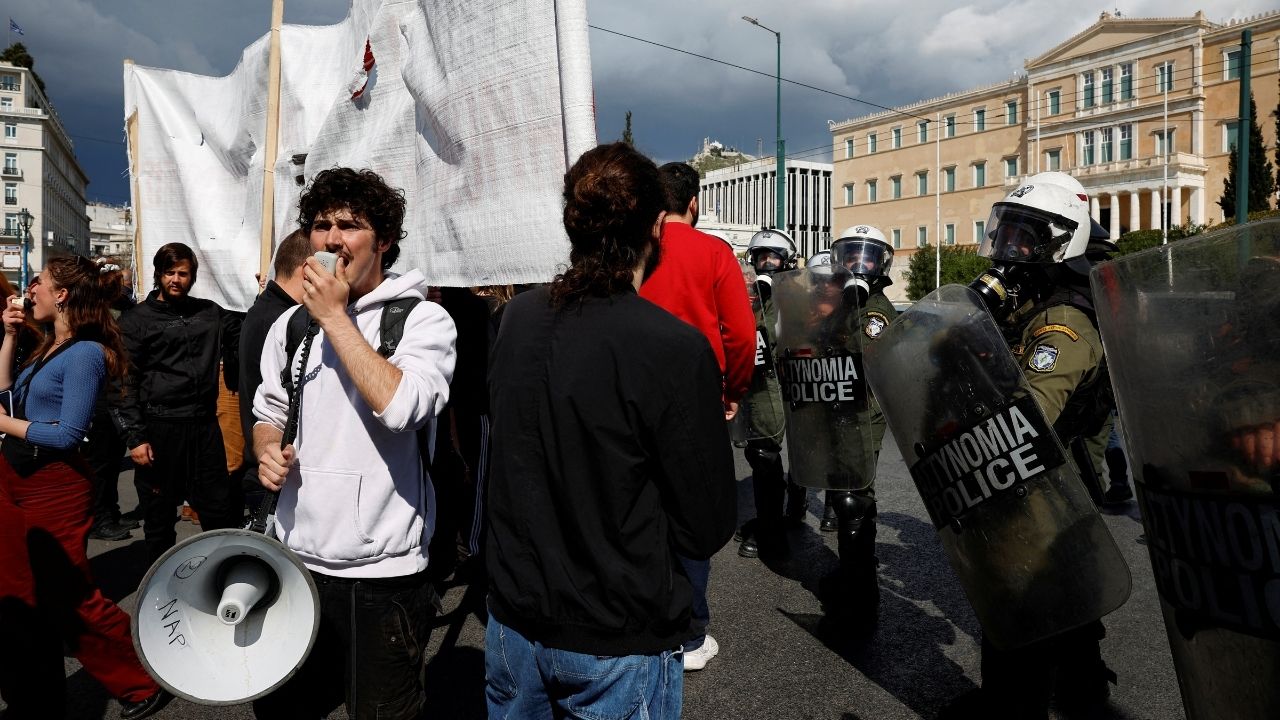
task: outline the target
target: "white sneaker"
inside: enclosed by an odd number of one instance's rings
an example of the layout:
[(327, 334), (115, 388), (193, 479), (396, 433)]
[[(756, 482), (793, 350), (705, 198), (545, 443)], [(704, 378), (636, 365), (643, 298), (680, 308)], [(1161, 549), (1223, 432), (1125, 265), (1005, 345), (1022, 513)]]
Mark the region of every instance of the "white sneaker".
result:
[(697, 649), (683, 653), (683, 661), (684, 671), (695, 671), (703, 669), (709, 661), (718, 654), (719, 648), (718, 644), (712, 636), (706, 635), (703, 642)]

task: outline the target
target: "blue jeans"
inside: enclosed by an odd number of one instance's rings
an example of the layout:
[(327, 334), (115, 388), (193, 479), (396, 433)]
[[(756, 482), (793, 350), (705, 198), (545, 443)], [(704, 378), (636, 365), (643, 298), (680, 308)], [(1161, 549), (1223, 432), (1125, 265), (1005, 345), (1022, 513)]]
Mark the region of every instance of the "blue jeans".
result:
[(549, 648), (528, 639), (489, 615), (485, 638), (486, 696), (489, 720), (549, 720), (563, 718), (590, 720), (622, 720), (628, 718), (651, 720), (677, 720), (681, 712), (683, 681), (683, 661), (679, 652), (672, 650), (655, 655), (599, 656)]

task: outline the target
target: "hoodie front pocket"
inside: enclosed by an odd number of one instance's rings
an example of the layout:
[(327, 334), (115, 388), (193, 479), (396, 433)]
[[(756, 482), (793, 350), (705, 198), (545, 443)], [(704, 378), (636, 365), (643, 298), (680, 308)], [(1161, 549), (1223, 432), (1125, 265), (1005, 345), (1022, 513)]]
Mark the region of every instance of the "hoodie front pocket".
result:
[(282, 517), (286, 543), (297, 551), (328, 560), (359, 560), (378, 554), (374, 542), (362, 529), (359, 504), (362, 474), (349, 471), (302, 467), (300, 471), (301, 479), (297, 489), (297, 500), (291, 525)]

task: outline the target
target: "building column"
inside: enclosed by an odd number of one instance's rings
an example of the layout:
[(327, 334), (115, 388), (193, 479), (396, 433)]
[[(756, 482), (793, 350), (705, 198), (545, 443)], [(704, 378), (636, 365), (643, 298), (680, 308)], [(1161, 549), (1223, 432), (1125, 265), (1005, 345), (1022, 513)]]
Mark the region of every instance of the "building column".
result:
[(1120, 218), (1120, 208), (1119, 204), (1120, 196), (1119, 192), (1112, 192), (1109, 197), (1109, 237), (1113, 242), (1119, 238)]
[(1191, 189), (1190, 194), (1190, 207), (1189, 209), (1190, 221), (1195, 224), (1202, 224), (1205, 222), (1204, 217), (1204, 198), (1205, 192), (1203, 188), (1196, 187)]
[(1100, 207), (1097, 195), (1092, 196), (1090, 199), (1090, 214), (1092, 219), (1096, 222), (1100, 219)]
[(1172, 186), (1170, 190), (1171, 217), (1170, 222), (1171, 226), (1179, 226), (1183, 224), (1182, 215), (1182, 188), (1178, 186)]
[(1161, 218), (1163, 201), (1162, 203), (1161, 190), (1158, 188), (1151, 190), (1150, 229), (1159, 230), (1162, 223)]
[(1129, 230), (1132, 232), (1140, 229), (1140, 191), (1131, 191), (1129, 194)]

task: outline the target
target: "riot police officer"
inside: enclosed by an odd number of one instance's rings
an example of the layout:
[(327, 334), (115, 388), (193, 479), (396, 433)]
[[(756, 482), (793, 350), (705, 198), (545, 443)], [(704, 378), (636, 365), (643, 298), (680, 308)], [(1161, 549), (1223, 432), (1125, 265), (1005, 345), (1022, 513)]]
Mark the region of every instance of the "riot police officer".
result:
[[(1110, 387), (1103, 366), (1103, 350), (1088, 280), (1091, 219), (1086, 194), (1048, 181), (1022, 185), (993, 207), (979, 253), (991, 258), (994, 265), (972, 283), (1004, 333), (1042, 411), (1065, 447), (1094, 428), (1101, 405), (1097, 395)], [(1098, 644), (1106, 632), (1099, 620), (1014, 651), (1000, 650), (984, 639), (982, 662), (983, 688), (952, 703), (942, 717), (1044, 718), (1055, 691), (1060, 706), (1088, 707), (1103, 703), (1116, 676), (1103, 662)]]
[(785, 423), (774, 355), (777, 314), (772, 301), (772, 280), (775, 273), (795, 269), (797, 257), (795, 245), (783, 231), (767, 229), (754, 234), (749, 242), (747, 254), (756, 275), (754, 287), (749, 289), (757, 322), (756, 360), (752, 384), (742, 404), (741, 421), (746, 424), (745, 458), (752, 469), (753, 491), (757, 518), (746, 523), (739, 533), (739, 555), (745, 557), (786, 553), (783, 503), (786, 496), (786, 517), (800, 519), (805, 511), (807, 490), (785, 479), (781, 455), (781, 445)]
[[(828, 617), (846, 617), (859, 624), (868, 625), (875, 619), (879, 603), (879, 593), (875, 552), (876, 512), (874, 473), (886, 426), (878, 404), (868, 388), (866, 405), (857, 412), (856, 423), (864, 425), (862, 438), (869, 438), (869, 442), (850, 442), (837, 445), (837, 454), (846, 455), (844, 467), (867, 467), (871, 477), (844, 484), (845, 489), (827, 489), (827, 505), (835, 520), (840, 567), (821, 582), (820, 591), (828, 609)], [(843, 316), (848, 324), (848, 346), (860, 348), (877, 339), (898, 313), (884, 294), (884, 289), (892, 283), (889, 274), (894, 249), (879, 229), (866, 225), (855, 225), (846, 229), (831, 246), (830, 265), (833, 280), (840, 288), (844, 306), (855, 311)]]

